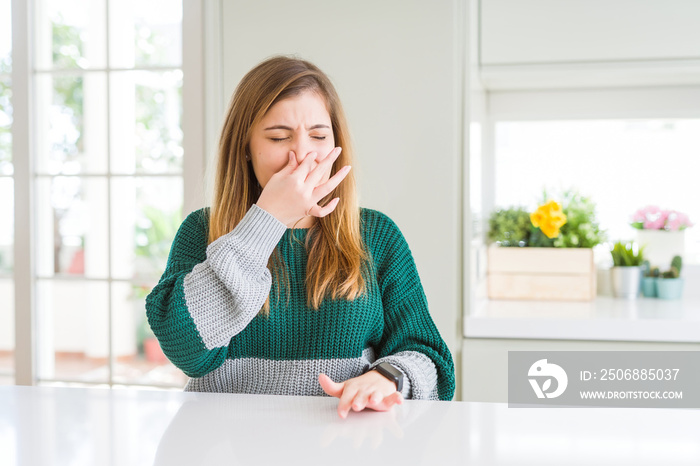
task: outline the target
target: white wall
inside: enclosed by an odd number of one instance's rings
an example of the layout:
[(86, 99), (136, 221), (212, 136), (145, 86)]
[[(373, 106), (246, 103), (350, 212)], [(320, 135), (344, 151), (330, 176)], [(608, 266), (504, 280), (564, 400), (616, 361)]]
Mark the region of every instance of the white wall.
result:
[(700, 29), (697, 22), (700, 17), (700, 2), (692, 0), (480, 0), (480, 20), (479, 57), (481, 78), (488, 89), (493, 90), (574, 88), (677, 85), (697, 85), (700, 81)]
[[(223, 96), (218, 101), (227, 101), (244, 73), (266, 57), (276, 54), (296, 54), (315, 63), (331, 77), (341, 97), (348, 117), (358, 160), (355, 166), (361, 205), (385, 212), (397, 223), (406, 237), (414, 255), (436, 324), (457, 357), (460, 345), (462, 242), (462, 180), (463, 126), (462, 93), (465, 80), (464, 19), (467, 14), (462, 1), (451, 1), (359, 0), (351, 2), (265, 0), (252, 2), (226, 0), (222, 5), (220, 14), (221, 60), (210, 61), (206, 69), (214, 73), (221, 67)], [(212, 85), (209, 93), (218, 91)], [(223, 107), (212, 111), (222, 113)]]
[(481, 63), (485, 65), (500, 65), (550, 63), (568, 64), (585, 62), (636, 61), (700, 58), (700, 29), (697, 22), (700, 17), (700, 2), (691, 0), (481, 0), (482, 33), (481, 38)]

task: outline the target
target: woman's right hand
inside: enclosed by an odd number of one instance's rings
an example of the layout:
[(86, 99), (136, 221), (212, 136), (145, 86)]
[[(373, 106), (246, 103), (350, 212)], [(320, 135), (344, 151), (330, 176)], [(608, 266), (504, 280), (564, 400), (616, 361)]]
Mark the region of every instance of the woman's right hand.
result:
[(324, 217), (333, 211), (339, 202), (339, 198), (335, 198), (324, 206), (319, 206), (318, 202), (334, 190), (351, 170), (349, 165), (342, 168), (332, 177), (328, 178), (333, 164), (340, 154), (342, 149), (337, 146), (324, 158), (316, 163), (317, 153), (309, 153), (299, 165), (293, 150), (289, 154), (289, 162), (283, 169), (273, 175), (267, 183), (256, 204), (290, 228), (301, 219), (307, 216)]

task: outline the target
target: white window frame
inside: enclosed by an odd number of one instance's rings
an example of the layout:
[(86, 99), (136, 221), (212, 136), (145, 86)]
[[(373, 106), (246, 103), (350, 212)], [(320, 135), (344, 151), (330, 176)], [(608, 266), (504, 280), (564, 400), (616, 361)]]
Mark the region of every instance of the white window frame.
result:
[[(37, 356), (38, 352), (35, 285), (37, 278), (35, 270), (35, 221), (34, 216), (35, 188), (33, 116), (33, 84), (35, 71), (33, 57), (34, 27), (33, 2), (25, 0), (12, 0), (12, 56), (13, 124), (12, 129), (15, 203), (14, 258), (15, 316), (15, 383), (19, 385), (35, 385), (37, 381)], [(203, 206), (205, 197), (204, 188), (205, 155), (204, 132), (204, 33), (203, 24), (204, 0), (183, 0), (183, 52), (182, 61), (183, 81), (182, 98), (183, 112), (182, 119), (184, 160), (183, 165), (183, 216)], [(109, 386), (113, 385), (114, 350), (110, 340), (109, 349)], [(109, 314), (109, 339), (112, 334), (112, 318)], [(106, 0), (109, 12), (109, 2), (114, 0)], [(106, 281), (111, 282), (111, 274)], [(109, 304), (111, 313), (111, 298)]]

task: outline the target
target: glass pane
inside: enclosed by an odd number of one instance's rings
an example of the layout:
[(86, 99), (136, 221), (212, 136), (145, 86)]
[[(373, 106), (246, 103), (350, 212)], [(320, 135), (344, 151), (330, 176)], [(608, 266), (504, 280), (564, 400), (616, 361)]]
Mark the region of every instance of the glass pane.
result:
[(37, 274), (44, 277), (62, 274), (95, 278), (104, 278), (108, 275), (107, 194), (106, 178), (97, 178), (62, 177), (40, 178), (37, 183), (37, 200), (36, 204), (37, 218)]
[(38, 280), (36, 285), (37, 307), (37, 351), (38, 375), (40, 379), (52, 379), (103, 382), (108, 380), (108, 366), (109, 350), (108, 333), (109, 329), (108, 312), (108, 282), (73, 280)]
[(125, 177), (112, 180), (112, 213), (114, 220), (112, 224), (112, 275), (116, 278), (130, 279), (134, 277), (143, 277), (157, 280), (164, 271), (171, 244), (182, 219), (183, 186), (181, 177)]
[(474, 240), (482, 237), (482, 174), (482, 153), (481, 136), (482, 132), (481, 123), (473, 122), (470, 125), (469, 144), (470, 143), (469, 155), (470, 159), (469, 164), (469, 186), (470, 204), (472, 219), (472, 236)]
[(11, 0), (0, 0), (0, 74), (11, 73), (12, 28), (11, 19)]
[(115, 73), (111, 83), (111, 166), (113, 172), (129, 174), (136, 173), (181, 173), (183, 156), (181, 123), (182, 105), (181, 91), (182, 85), (182, 70), (161, 73), (140, 71)]
[(0, 218), (4, 219), (0, 224), (0, 278), (4, 275), (11, 275), (13, 271), (14, 250), (13, 252), (14, 236), (14, 187), (12, 178), (0, 178), (0, 198), (3, 202), (0, 202)]
[[(14, 210), (14, 195), (12, 178), (0, 178), (0, 218), (5, 219), (0, 225), (0, 385), (14, 385), (14, 282), (11, 276), (13, 268)], [(0, 175), (12, 175), (12, 146), (11, 131), (12, 115), (10, 81), (11, 65), (11, 0), (0, 0)]]
[(0, 275), (0, 385), (9, 385), (14, 384), (14, 350), (15, 346), (14, 333), (14, 281), (11, 277)]
[(8, 220), (0, 223), (0, 384), (14, 384), (14, 350), (15, 346), (14, 337), (14, 282), (12, 278), (13, 262), (14, 216), (14, 203), (13, 182), (11, 178), (0, 178), (0, 197), (3, 201), (0, 205), (0, 218)]
[(12, 96), (10, 78), (0, 78), (0, 175), (13, 175), (12, 154), (12, 134), (11, 132), (13, 111), (12, 113), (11, 98)]
[(147, 66), (180, 66), (182, 59), (182, 0), (123, 0), (119, 2), (110, 2), (110, 67), (115, 68), (129, 68)]
[(35, 117), (37, 139), (37, 171), (41, 173), (74, 175), (84, 173), (105, 173), (107, 168), (107, 111), (105, 103), (107, 92), (107, 81), (105, 73), (89, 73), (82, 76), (57, 76), (41, 75), (36, 78), (36, 91), (37, 109)]
[(14, 282), (12, 278), (13, 266), (14, 218), (14, 201), (13, 178), (0, 178), (0, 218), (7, 220), (0, 223), (0, 384), (14, 384), (14, 350), (15, 346), (14, 337)]
[[(526, 205), (531, 208), (541, 199), (543, 188), (563, 189), (576, 188), (596, 202), (601, 227), (608, 231), (609, 240), (635, 239), (636, 231), (630, 225), (633, 213), (648, 204), (685, 213), (695, 225), (700, 221), (700, 205), (697, 201), (697, 175), (700, 171), (700, 119), (677, 120), (614, 120), (568, 121), (503, 122), (496, 124), (496, 206)], [(685, 261), (700, 264), (700, 226), (685, 230)]]
[(128, 384), (132, 383), (143, 384), (168, 385), (183, 388), (188, 378), (182, 372), (169, 362), (163, 353), (158, 342), (147, 323), (145, 311), (145, 298), (158, 281), (134, 283), (113, 283), (112, 287), (113, 317), (113, 332), (114, 354), (117, 355), (114, 382)]
[(33, 10), (36, 22), (35, 32), (36, 54), (36, 64), (38, 69), (47, 69), (104, 68), (106, 64), (106, 21), (105, 0), (37, 0)]

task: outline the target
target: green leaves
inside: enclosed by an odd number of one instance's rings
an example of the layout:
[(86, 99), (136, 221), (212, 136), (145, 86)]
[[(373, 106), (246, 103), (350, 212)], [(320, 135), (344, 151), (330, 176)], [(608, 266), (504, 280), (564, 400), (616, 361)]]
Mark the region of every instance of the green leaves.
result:
[(614, 244), (611, 254), (613, 259), (614, 266), (624, 266), (628, 267), (635, 266), (641, 266), (644, 262), (643, 251), (644, 247), (640, 247), (635, 251), (635, 242), (625, 242), (619, 241)]
[(531, 223), (529, 214), (524, 208), (516, 207), (498, 210), (492, 213), (489, 219), (489, 230), (487, 237), (489, 243), (497, 243), (501, 246), (506, 247), (522, 247), (527, 246), (531, 232), (534, 228)]
[(562, 226), (560, 235), (554, 241), (554, 247), (573, 248), (592, 248), (605, 240), (605, 233), (600, 229), (599, 224), (596, 220), (595, 203), (588, 197), (583, 196), (572, 190), (564, 192), (561, 202), (563, 211), (567, 218), (567, 223)]
[(489, 231), (487, 237), (489, 243), (497, 243), (501, 246), (512, 247), (525, 247), (591, 248), (605, 241), (605, 232), (600, 229), (599, 224), (596, 220), (595, 203), (589, 198), (581, 195), (573, 190), (569, 190), (557, 197), (548, 195), (547, 191), (543, 192), (542, 205), (551, 199), (559, 200), (568, 221), (561, 227), (559, 236), (553, 239), (547, 238), (540, 229), (533, 226), (530, 220), (530, 213), (521, 207), (513, 207), (496, 210), (492, 213), (489, 220)]

